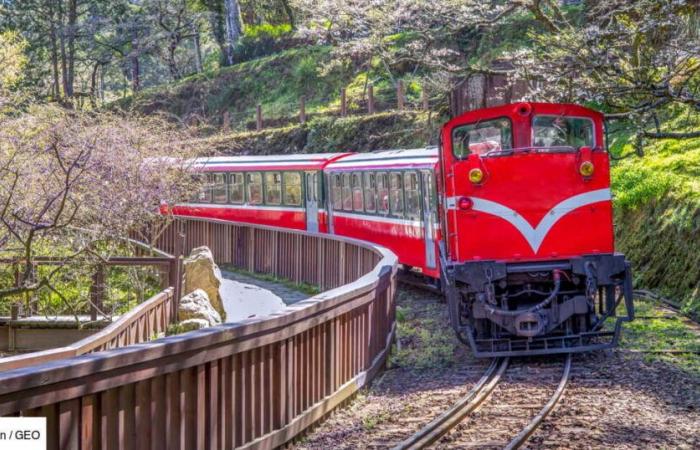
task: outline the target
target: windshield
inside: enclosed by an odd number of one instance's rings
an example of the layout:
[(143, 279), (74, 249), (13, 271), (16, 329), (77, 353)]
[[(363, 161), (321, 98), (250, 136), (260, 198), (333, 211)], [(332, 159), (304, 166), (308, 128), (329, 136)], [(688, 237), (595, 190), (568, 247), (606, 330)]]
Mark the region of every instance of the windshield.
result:
[(535, 116), (532, 123), (533, 143), (533, 147), (558, 147), (565, 146), (577, 149), (584, 146), (595, 147), (594, 136), (594, 127), (593, 122), (590, 118), (554, 116)]
[(506, 118), (498, 118), (460, 126), (455, 128), (452, 133), (453, 147), (453, 153), (458, 158), (463, 158), (472, 153), (483, 155), (492, 151), (498, 152), (504, 150), (512, 148), (512, 128), (510, 120)]

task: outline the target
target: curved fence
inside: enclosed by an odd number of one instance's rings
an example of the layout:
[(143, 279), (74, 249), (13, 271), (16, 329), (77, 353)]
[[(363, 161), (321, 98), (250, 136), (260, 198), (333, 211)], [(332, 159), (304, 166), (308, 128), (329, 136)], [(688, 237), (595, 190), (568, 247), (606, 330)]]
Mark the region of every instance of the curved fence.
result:
[(211, 247), (217, 262), (321, 286), (326, 291), (269, 317), (255, 318), (121, 348), (0, 373), (0, 415), (46, 416), (51, 447), (62, 448), (192, 449), (197, 448), (270, 448), (286, 443), (368, 382), (382, 365), (388, 353), (394, 333), (394, 297), (397, 261), (395, 255), (378, 247), (348, 239), (245, 224), (183, 218), (158, 237), (157, 246), (168, 253), (184, 242), (185, 252), (203, 244)]

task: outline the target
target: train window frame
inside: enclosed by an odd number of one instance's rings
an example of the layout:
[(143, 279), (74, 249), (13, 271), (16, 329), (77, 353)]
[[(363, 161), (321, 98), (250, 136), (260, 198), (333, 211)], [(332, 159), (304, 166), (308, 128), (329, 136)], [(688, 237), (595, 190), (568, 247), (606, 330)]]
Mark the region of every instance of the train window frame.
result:
[(456, 152), (456, 132), (461, 129), (472, 126), (477, 126), (502, 120), (507, 120), (510, 129), (508, 146), (507, 148), (503, 146), (503, 138), (501, 141), (501, 146), (500, 150), (509, 150), (513, 149), (514, 144), (513, 127), (513, 123), (510, 117), (506, 116), (501, 116), (492, 118), (456, 125), (451, 131), (451, 148), (453, 157), (458, 160), (463, 160), (468, 158), (472, 151), (468, 149), (468, 144), (465, 154), (460, 154)]
[[(403, 171), (389, 171), (389, 206), (390, 216), (398, 218), (404, 218), (405, 214), (405, 209), (404, 188)], [(394, 209), (393, 194), (394, 191), (399, 191), (400, 194), (399, 199), (401, 203), (401, 208), (398, 212), (395, 207)], [(400, 179), (401, 186), (395, 189), (392, 184), (392, 176), (398, 175)]]
[[(301, 207), (303, 204), (303, 190), (302, 181), (303, 177), (301, 172), (295, 171), (283, 171), (282, 174), (282, 201), (285, 206)], [(295, 175), (298, 177), (298, 181), (297, 185), (298, 189), (298, 200), (295, 204), (295, 202), (288, 201), (288, 189), (287, 191), (288, 184), (287, 177)]]
[[(372, 171), (363, 172), (363, 198), (364, 208), (365, 212), (370, 213), (376, 213), (377, 210), (376, 205), (377, 196), (376, 181), (376, 173)], [(372, 199), (371, 207), (368, 199)]]
[[(263, 179), (262, 172), (258, 171), (250, 171), (245, 173), (245, 189), (246, 203), (250, 205), (260, 205), (264, 204), (264, 184)], [(257, 175), (260, 180), (259, 184), (260, 188), (260, 201), (253, 201), (251, 197), (251, 186), (250, 179)]]
[(364, 200), (363, 177), (363, 172), (359, 171), (354, 171), (356, 172), (352, 172), (351, 180), (352, 200), (352, 211), (359, 213), (364, 213)]
[[(404, 198), (404, 213), (406, 218), (414, 220), (420, 220), (422, 212), (422, 201), (421, 182), (421, 178), (418, 172), (419, 171), (409, 170), (404, 172), (403, 182)], [(415, 180), (415, 187), (410, 189), (409, 190), (408, 180), (413, 176)], [(415, 205), (409, 204), (409, 192), (412, 192), (415, 199)], [(414, 205), (417, 208), (413, 208)]]
[[(245, 189), (245, 172), (232, 172), (228, 174), (228, 203), (233, 204), (241, 204), (245, 203), (245, 198), (246, 194)], [(240, 200), (234, 200), (233, 195), (234, 191), (233, 186), (240, 186)], [(234, 181), (237, 176), (240, 176), (240, 183), (235, 183)]]
[[(263, 201), (265, 205), (278, 206), (282, 205), (282, 176), (280, 171), (265, 171), (263, 177), (264, 197)], [(272, 191), (270, 189), (271, 186), (277, 188), (273, 189), (277, 192), (277, 200), (275, 201), (270, 199), (271, 193)], [(275, 181), (275, 177), (279, 177), (277, 181)], [(272, 182), (269, 182), (271, 178)]]
[(225, 173), (218, 172), (210, 174), (211, 178), (210, 188), (211, 194), (211, 203), (216, 204), (224, 204), (228, 203), (228, 188), (227, 177)]
[[(390, 201), (389, 197), (390, 189), (389, 172), (385, 171), (376, 172), (375, 178), (376, 188), (376, 198), (377, 206), (376, 210), (379, 215), (385, 216), (389, 215), (390, 211), (389, 205)], [(384, 203), (383, 198), (380, 198), (379, 180), (383, 178), (383, 176), (387, 178), (382, 180), (382, 185), (386, 192), (386, 203)]]
[(337, 172), (333, 172), (331, 175), (331, 204), (332, 210), (337, 211), (341, 211), (343, 206), (342, 191), (342, 179), (341, 174)]
[(352, 211), (353, 197), (352, 193), (351, 176), (351, 172), (343, 172), (341, 177), (342, 187), (342, 211)]
[[(593, 149), (597, 148), (598, 146), (596, 134), (596, 126), (595, 121), (591, 117), (571, 115), (561, 114), (534, 114), (530, 121), (530, 142), (533, 147), (550, 148), (555, 148), (570, 147), (577, 151), (581, 148), (587, 146)], [(590, 146), (586, 144), (576, 147), (570, 144), (549, 146), (545, 145), (535, 145), (535, 121), (539, 118), (552, 118), (573, 119), (584, 120), (590, 123), (592, 132), (592, 143)]]

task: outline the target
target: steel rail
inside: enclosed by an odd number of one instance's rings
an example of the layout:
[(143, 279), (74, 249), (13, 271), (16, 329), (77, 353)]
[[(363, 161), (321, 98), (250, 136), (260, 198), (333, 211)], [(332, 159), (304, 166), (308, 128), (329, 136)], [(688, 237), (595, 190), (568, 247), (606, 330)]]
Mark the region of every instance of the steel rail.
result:
[(393, 450), (423, 449), (433, 443), (462, 421), (466, 416), (472, 412), (485, 401), (493, 390), (508, 366), (509, 358), (503, 358), (498, 366), (499, 360), (495, 358), (483, 376), (472, 389), (472, 390), (461, 399), (448, 410), (429, 423), (423, 428), (396, 446)]
[(520, 448), (531, 436), (537, 429), (558, 403), (568, 382), (571, 367), (572, 355), (568, 354), (565, 362), (564, 369), (561, 379), (557, 388), (552, 396), (542, 409), (515, 438), (514, 437), (505, 448), (505, 450), (514, 450)]

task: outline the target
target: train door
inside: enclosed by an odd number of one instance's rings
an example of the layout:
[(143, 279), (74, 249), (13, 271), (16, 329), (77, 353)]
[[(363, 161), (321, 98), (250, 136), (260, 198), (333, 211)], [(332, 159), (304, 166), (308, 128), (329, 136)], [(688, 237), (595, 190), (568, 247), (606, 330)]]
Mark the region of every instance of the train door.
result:
[(436, 212), (435, 191), (435, 183), (433, 171), (421, 171), (422, 199), (423, 204), (422, 213), (425, 246), (426, 266), (432, 269), (436, 268), (435, 223)]
[(307, 231), (312, 232), (319, 232), (318, 216), (319, 188), (318, 171), (307, 171), (305, 174), (305, 203), (307, 227)]

